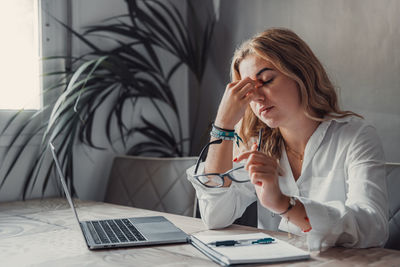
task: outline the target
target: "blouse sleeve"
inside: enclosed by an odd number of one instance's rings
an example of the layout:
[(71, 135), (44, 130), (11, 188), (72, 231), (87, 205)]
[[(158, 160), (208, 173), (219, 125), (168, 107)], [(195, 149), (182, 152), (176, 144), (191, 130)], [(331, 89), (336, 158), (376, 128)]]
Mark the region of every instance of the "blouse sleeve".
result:
[[(196, 195), (198, 200), (201, 217), (208, 229), (215, 229), (227, 227), (233, 223), (236, 219), (241, 217), (247, 207), (256, 200), (254, 188), (251, 183), (243, 183), (241, 184), (233, 182), (230, 187), (216, 188), (207, 188), (199, 182), (193, 177), (194, 167), (193, 166), (187, 170), (187, 175), (188, 179), (193, 185), (196, 191)], [(202, 173), (204, 169), (204, 163), (202, 163), (199, 169), (199, 173)]]
[(310, 250), (321, 250), (322, 247), (337, 245), (347, 247), (359, 247), (361, 248), (379, 246), (384, 246), (388, 236), (388, 204), (385, 174), (384, 155), (381, 143), (374, 128), (370, 126), (365, 126), (360, 129), (351, 142), (347, 152), (345, 167), (347, 170), (347, 198), (345, 202), (335, 201), (324, 203), (319, 202), (303, 197), (297, 197), (304, 205), (312, 227), (307, 237)]

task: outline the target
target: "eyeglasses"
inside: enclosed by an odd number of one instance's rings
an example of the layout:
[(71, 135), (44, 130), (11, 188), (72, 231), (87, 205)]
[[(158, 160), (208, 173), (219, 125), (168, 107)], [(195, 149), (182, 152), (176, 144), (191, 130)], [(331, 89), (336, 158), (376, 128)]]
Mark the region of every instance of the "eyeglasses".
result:
[[(203, 185), (210, 188), (216, 188), (224, 186), (224, 178), (226, 177), (231, 180), (238, 183), (244, 183), (250, 181), (248, 173), (244, 168), (244, 163), (237, 167), (235, 167), (228, 171), (223, 173), (213, 173), (197, 174), (198, 168), (207, 149), (210, 145), (215, 144), (221, 144), (223, 140), (222, 139), (218, 139), (208, 143), (207, 145), (203, 147), (197, 160), (195, 168), (193, 177), (199, 181)], [(259, 131), (257, 150), (259, 151), (261, 147), (263, 129), (261, 128)]]

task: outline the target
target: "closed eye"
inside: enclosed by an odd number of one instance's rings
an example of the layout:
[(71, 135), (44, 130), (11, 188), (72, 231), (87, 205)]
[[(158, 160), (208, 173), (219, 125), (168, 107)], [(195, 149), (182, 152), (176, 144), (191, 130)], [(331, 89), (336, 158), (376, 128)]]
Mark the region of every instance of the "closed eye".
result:
[(266, 81), (264, 81), (263, 80), (262, 85), (266, 85), (270, 83), (275, 79), (273, 78), (270, 79)]

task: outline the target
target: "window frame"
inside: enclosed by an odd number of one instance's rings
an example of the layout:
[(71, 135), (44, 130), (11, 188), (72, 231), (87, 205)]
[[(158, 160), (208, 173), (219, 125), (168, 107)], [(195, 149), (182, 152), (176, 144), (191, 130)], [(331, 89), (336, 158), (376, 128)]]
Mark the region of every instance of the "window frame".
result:
[[(17, 130), (24, 121), (41, 109), (47, 105), (52, 104), (61, 92), (53, 92), (50, 94), (43, 94), (44, 90), (55, 83), (55, 77), (46, 77), (43, 74), (53, 71), (65, 69), (65, 60), (61, 59), (51, 60), (42, 60), (46, 57), (53, 56), (67, 55), (67, 52), (71, 50), (71, 39), (68, 35), (67, 30), (61, 25), (54, 20), (51, 16), (55, 17), (67, 25), (71, 23), (71, 0), (62, 1), (46, 0), (36, 0), (38, 24), (38, 43), (40, 61), (39, 66), (39, 89), (41, 96), (40, 101), (41, 105), (39, 110), (28, 109), (24, 110), (0, 109), (0, 147), (5, 147), (10, 143)], [(21, 117), (10, 125), (4, 133), (2, 131), (8, 121), (19, 111)], [(49, 115), (47, 112), (41, 114), (37, 122), (42, 123)], [(28, 129), (24, 131), (24, 135), (30, 135), (34, 132)], [(34, 144), (40, 144), (40, 133), (35, 140)]]

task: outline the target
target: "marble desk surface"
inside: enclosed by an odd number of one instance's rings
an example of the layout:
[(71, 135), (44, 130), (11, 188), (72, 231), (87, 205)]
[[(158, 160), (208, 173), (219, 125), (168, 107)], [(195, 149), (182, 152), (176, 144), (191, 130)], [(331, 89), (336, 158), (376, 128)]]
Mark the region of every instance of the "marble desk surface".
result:
[[(0, 203), (0, 266), (4, 267), (23, 266), (53, 266), (57, 267), (68, 266), (173, 266), (218, 266), (189, 244), (181, 244), (104, 250), (94, 251), (88, 250), (81, 232), (65, 199), (56, 198), (52, 199), (34, 200), (4, 203)], [(235, 225), (222, 230), (207, 230), (200, 219), (98, 202), (76, 200), (76, 205), (81, 220), (163, 215), (188, 234), (202, 232), (224, 234), (246, 233), (260, 231), (259, 229)], [(400, 266), (400, 251), (380, 248), (359, 249), (331, 248), (323, 252), (311, 252), (311, 260), (269, 264), (265, 266)], [(303, 249), (307, 249), (304, 237), (293, 236), (289, 238), (286, 233), (263, 231), (269, 234)]]

